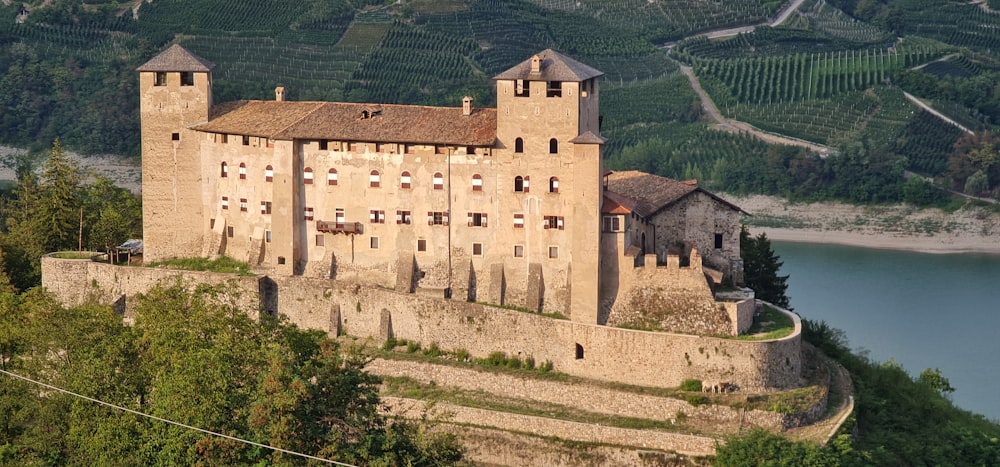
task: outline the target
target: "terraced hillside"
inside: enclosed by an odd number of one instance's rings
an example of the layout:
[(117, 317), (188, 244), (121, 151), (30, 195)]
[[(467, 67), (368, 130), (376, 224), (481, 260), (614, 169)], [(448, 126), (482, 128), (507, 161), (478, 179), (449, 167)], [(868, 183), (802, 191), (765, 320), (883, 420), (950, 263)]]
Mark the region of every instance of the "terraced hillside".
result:
[[(477, 105), (490, 106), (494, 100), (490, 77), (539, 50), (551, 47), (604, 71), (602, 99), (609, 164), (621, 168), (645, 168), (670, 177), (698, 176), (710, 186), (726, 183), (795, 195), (780, 188), (796, 176), (788, 172), (766, 186), (743, 181), (731, 154), (743, 154), (758, 162), (767, 152), (786, 151), (765, 145), (753, 150), (741, 137), (720, 137), (704, 129), (698, 98), (678, 71), (678, 61), (690, 65), (724, 116), (764, 130), (824, 144), (861, 140), (868, 152), (906, 161), (909, 169), (934, 176), (947, 175), (948, 144), (937, 145), (932, 154), (913, 154), (904, 130), (919, 113), (899, 98), (898, 88), (932, 101), (937, 110), (971, 128), (992, 129), (1000, 117), (1000, 91), (984, 85), (1000, 74), (993, 32), (997, 16), (982, 7), (917, 0), (895, 2), (871, 16), (846, 0), (805, 0), (783, 23), (709, 41), (698, 33), (768, 22), (790, 3), (779, 0), (698, 1), (686, 0), (452, 0), (366, 1), (174, 0), (75, 3), (35, 1), (26, 6), (0, 3), (0, 31), (0, 83), (12, 91), (0, 97), (0, 142), (45, 148), (58, 136), (68, 147), (86, 153), (139, 154), (134, 67), (171, 43), (179, 43), (217, 64), (215, 100), (270, 97), (274, 86), (285, 86), (290, 99), (457, 105), (463, 95), (474, 95)], [(881, 199), (899, 198), (901, 180), (877, 173), (886, 178)], [(818, 166), (802, 151), (776, 170)], [(953, 135), (943, 121), (923, 121), (941, 135)], [(658, 47), (668, 41), (679, 41), (668, 52)], [(654, 148), (678, 148), (657, 155)]]

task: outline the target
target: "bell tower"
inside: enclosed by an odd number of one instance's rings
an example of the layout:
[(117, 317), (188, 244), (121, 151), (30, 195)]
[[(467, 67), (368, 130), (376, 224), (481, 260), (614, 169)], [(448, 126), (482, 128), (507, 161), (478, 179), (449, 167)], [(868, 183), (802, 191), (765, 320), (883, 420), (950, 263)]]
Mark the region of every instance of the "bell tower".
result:
[(208, 121), (212, 100), (212, 69), (216, 65), (191, 53), (179, 45), (174, 45), (137, 68), (139, 75), (141, 131), (144, 257), (150, 261), (200, 255), (204, 238), (203, 213), (205, 205), (202, 195), (202, 163), (200, 155), (199, 134), (188, 129), (191, 125)]

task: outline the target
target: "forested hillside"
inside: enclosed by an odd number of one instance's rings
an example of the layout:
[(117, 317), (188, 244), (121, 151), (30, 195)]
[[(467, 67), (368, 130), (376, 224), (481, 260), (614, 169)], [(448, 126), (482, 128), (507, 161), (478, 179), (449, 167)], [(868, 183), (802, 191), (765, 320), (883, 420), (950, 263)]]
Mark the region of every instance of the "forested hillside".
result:
[[(941, 202), (946, 195), (918, 176), (906, 181), (907, 171), (933, 178), (938, 186), (994, 197), (1000, 190), (1000, 164), (989, 142), (1000, 118), (999, 15), (988, 4), (926, 0), (805, 0), (783, 23), (710, 40), (698, 33), (771, 22), (789, 2), (774, 0), (695, 1), (691, 0), (363, 0), (263, 0), (47, 1), (0, 4), (0, 77), (0, 144), (29, 146), (40, 152), (58, 136), (73, 151), (139, 156), (135, 67), (174, 42), (218, 64), (215, 70), (215, 100), (270, 97), (274, 86), (286, 86), (289, 99), (363, 101), (457, 106), (464, 95), (474, 95), (477, 105), (489, 106), (494, 100), (490, 77), (544, 48), (554, 48), (604, 71), (602, 106), (609, 167), (641, 169), (676, 178), (698, 178), (711, 188), (737, 192), (761, 192), (801, 199), (843, 199), (856, 202), (905, 201), (921, 204)], [(767, 131), (829, 146), (836, 157), (823, 158), (804, 149), (767, 145), (753, 138), (712, 130), (689, 83), (678, 69), (689, 65), (724, 116)], [(915, 105), (903, 92), (919, 98), (961, 126), (952, 125)], [(965, 150), (955, 150), (955, 143), (968, 133)]]

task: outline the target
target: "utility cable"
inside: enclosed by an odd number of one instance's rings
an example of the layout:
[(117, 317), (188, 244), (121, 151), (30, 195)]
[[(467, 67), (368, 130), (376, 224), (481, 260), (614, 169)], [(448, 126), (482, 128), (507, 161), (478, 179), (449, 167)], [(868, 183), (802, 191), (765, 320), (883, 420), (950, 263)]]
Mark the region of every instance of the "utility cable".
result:
[(306, 454), (267, 445), (196, 427), (134, 410), (106, 402), (38, 381), (0, 369), (0, 373), (44, 387), (92, 402), (119, 410), (166, 423), (239, 442), (267, 449), (322, 462), (335, 465), (349, 467), (357, 467), (351, 464), (343, 463)]

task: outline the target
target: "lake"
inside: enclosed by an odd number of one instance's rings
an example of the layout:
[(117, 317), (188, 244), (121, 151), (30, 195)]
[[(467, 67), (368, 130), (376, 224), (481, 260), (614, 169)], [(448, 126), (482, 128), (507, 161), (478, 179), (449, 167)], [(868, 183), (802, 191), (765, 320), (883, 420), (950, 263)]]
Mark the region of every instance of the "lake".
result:
[(1000, 420), (1000, 324), (1000, 255), (966, 254), (929, 254), (828, 245), (780, 242), (771, 244), (784, 263), (780, 273), (790, 275), (788, 291), (792, 306), (804, 319), (821, 320), (846, 332), (851, 348), (868, 350), (873, 360), (882, 361), (893, 358), (914, 376), (926, 368), (939, 368), (955, 389), (952, 399), (957, 406), (982, 414), (993, 420)]

